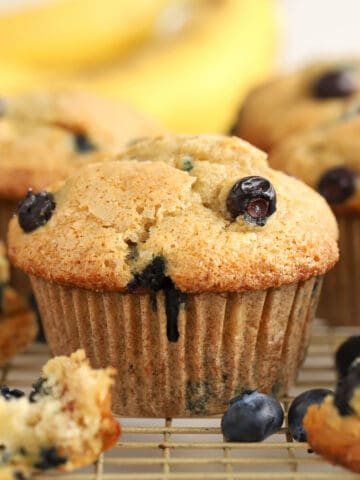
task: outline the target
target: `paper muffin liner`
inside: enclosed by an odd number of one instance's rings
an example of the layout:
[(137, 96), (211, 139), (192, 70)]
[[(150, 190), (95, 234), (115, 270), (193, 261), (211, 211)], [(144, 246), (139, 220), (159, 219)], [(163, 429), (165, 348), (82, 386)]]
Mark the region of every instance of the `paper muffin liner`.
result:
[(325, 277), (323, 289), (319, 304), (317, 316), (326, 319), (331, 325), (338, 326), (351, 326), (360, 325), (360, 218), (355, 216), (338, 216), (337, 219), (339, 227), (339, 240), (340, 260), (330, 272)]
[(126, 416), (173, 417), (217, 414), (224, 411), (230, 399), (247, 389), (256, 389), (278, 395), (285, 393), (295, 380), (309, 341), (311, 321), (314, 316), (321, 283), (321, 278), (312, 278), (304, 282), (260, 291), (249, 291), (238, 293), (217, 293), (187, 294), (179, 312), (177, 323), (179, 337), (176, 342), (167, 340), (167, 320), (162, 290), (155, 295), (112, 292), (105, 293), (66, 287), (35, 277), (30, 277), (43, 321), (47, 339), (53, 355), (68, 354), (79, 348), (84, 348), (94, 367), (114, 366), (118, 372), (113, 398), (113, 408), (117, 414)]
[[(18, 204), (18, 200), (8, 200), (0, 199), (0, 239), (6, 243), (8, 226), (9, 222), (17, 208)], [(11, 266), (10, 284), (22, 295), (27, 298), (28, 298), (32, 291), (30, 282), (28, 276), (22, 271)]]

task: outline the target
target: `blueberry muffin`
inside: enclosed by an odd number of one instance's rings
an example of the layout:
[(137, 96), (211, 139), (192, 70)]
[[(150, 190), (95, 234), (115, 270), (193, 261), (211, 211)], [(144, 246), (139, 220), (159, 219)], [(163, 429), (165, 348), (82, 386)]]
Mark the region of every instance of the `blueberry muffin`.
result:
[[(8, 223), (20, 200), (30, 188), (35, 192), (40, 191), (47, 185), (65, 177), (80, 166), (90, 161), (95, 161), (115, 153), (127, 142), (134, 138), (159, 133), (159, 126), (126, 105), (120, 104), (79, 91), (64, 91), (55, 93), (34, 93), (16, 97), (2, 98), (0, 104), (0, 239), (5, 239)], [(12, 284), (19, 290), (26, 290), (28, 286), (22, 277), (12, 271)]]
[(333, 463), (343, 466), (355, 472), (360, 473), (360, 356), (353, 363), (347, 375), (339, 381), (335, 394), (327, 397), (320, 406), (310, 406), (304, 419), (304, 425), (306, 429), (308, 442), (313, 450), (326, 458)]
[(79, 350), (69, 357), (57, 357), (51, 360), (43, 367), (42, 376), (35, 384), (28, 399), (22, 391), (3, 386), (0, 391), (0, 440), (2, 447), (0, 455), (2, 463), (15, 469), (26, 468), (33, 470), (42, 470), (55, 469), (68, 471), (94, 462), (103, 451), (112, 447), (116, 442), (120, 433), (120, 425), (111, 413), (111, 388), (115, 371), (111, 368), (100, 370), (93, 370), (86, 359), (84, 351)]
[(133, 416), (174, 416), (211, 414), (224, 411), (231, 398), (250, 388), (281, 395), (293, 382), (305, 351), (322, 277), (337, 261), (337, 228), (333, 215), (322, 197), (300, 182), (268, 167), (265, 154), (240, 139), (213, 135), (192, 136), (176, 135), (140, 141), (121, 152), (116, 160), (88, 165), (74, 173), (67, 181), (25, 199), (9, 228), (9, 254), (15, 265), (30, 274), (52, 353), (68, 353), (82, 346), (95, 366), (111, 364), (119, 371), (115, 387), (114, 406), (116, 413)]
[(251, 142), (260, 148), (269, 151), (284, 138), (291, 134), (308, 130), (318, 126), (333, 122), (351, 109), (358, 110), (360, 105), (360, 63), (356, 61), (339, 61), (337, 62), (320, 62), (309, 65), (301, 70), (282, 75), (255, 89), (245, 101), (231, 132)]
[(12, 358), (15, 354), (27, 347), (34, 339), (37, 333), (37, 324), (34, 315), (19, 295), (12, 288), (8, 286), (9, 274), (9, 266), (6, 258), (4, 245), (0, 241), (0, 365), (2, 365)]
[(340, 232), (340, 261), (325, 280), (318, 313), (335, 325), (360, 325), (360, 256), (359, 251), (360, 229), (360, 111), (350, 111), (325, 126), (294, 135), (280, 142), (271, 152), (269, 160), (272, 166), (299, 178), (315, 189), (326, 199), (336, 215)]

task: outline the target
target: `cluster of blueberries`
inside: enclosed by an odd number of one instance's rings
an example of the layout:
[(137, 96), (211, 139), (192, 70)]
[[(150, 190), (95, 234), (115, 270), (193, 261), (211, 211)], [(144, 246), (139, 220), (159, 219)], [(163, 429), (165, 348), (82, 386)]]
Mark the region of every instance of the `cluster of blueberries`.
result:
[[(29, 399), (30, 403), (36, 403), (38, 396), (43, 396), (49, 393), (48, 389), (44, 386), (46, 383), (46, 378), (41, 377), (33, 384), (29, 395)], [(2, 385), (0, 388), (0, 396), (7, 400), (17, 399), (26, 396), (25, 392), (19, 389), (14, 388), (12, 389), (7, 385)]]
[[(360, 388), (360, 336), (354, 336), (347, 339), (336, 352), (335, 361), (338, 377), (338, 381), (335, 392), (328, 389), (313, 389), (305, 391), (294, 399), (290, 406), (288, 413), (288, 428), (295, 441), (305, 442), (308, 438), (303, 425), (303, 420), (309, 405), (320, 405), (327, 395), (334, 395), (334, 402), (341, 415), (351, 415), (352, 410), (349, 404), (355, 388)], [(284, 420), (284, 412), (282, 406), (274, 397), (255, 391), (247, 391), (231, 400), (228, 410), (224, 414), (221, 421), (221, 428), (225, 440), (231, 442), (257, 442), (262, 441), (279, 430)]]

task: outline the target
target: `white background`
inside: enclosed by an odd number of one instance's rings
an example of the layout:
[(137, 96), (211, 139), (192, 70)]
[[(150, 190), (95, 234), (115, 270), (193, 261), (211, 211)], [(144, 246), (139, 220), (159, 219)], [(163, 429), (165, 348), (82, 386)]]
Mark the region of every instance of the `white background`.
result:
[[(281, 50), (279, 56), (279, 64), (283, 67), (294, 67), (310, 59), (325, 56), (360, 54), (360, 0), (269, 0), (279, 4), (279, 14), (281, 27), (283, 31), (282, 35)], [(9, 6), (16, 6), (26, 3), (33, 3), (45, 0), (0, 0), (0, 9)]]
[(281, 19), (283, 30), (282, 50), (280, 54), (280, 64), (289, 67), (294, 67), (311, 59), (315, 58), (342, 55), (360, 55), (360, 0), (279, 0)]

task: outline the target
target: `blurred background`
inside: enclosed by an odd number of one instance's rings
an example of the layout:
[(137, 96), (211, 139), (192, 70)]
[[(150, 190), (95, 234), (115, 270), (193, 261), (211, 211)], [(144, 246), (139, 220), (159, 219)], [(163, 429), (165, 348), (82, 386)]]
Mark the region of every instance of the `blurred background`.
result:
[(279, 65), (289, 68), (294, 68), (301, 65), (306, 61), (326, 56), (359, 54), (360, 46), (360, 31), (359, 27), (360, 9), (360, 2), (356, 0), (280, 0), (279, 4), (281, 19), (281, 27), (283, 31), (283, 38), (279, 60)]
[(18, 93), (36, 88), (76, 88), (85, 89), (132, 104), (156, 119), (170, 130), (192, 132), (225, 132), (229, 130), (244, 97), (249, 90), (278, 70), (296, 67), (307, 61), (325, 56), (348, 55), (356, 53), (360, 44), (360, 30), (358, 26), (360, 15), (360, 0), (331, 1), (327, 0), (70, 0), (0, 0), (0, 38), (2, 57), (0, 68), (0, 91), (4, 94)]

